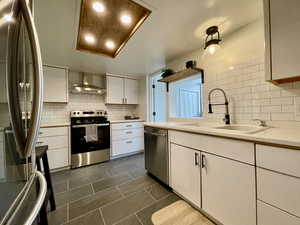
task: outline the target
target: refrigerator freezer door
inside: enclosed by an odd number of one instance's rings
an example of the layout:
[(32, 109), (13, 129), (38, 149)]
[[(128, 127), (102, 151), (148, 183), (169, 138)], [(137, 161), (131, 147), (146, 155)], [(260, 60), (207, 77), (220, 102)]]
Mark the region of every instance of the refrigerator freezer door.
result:
[[(35, 145), (39, 130), (42, 107), (43, 79), (42, 68), (42, 63), (39, 44), (32, 16), (26, 0), (3, 0), (0, 5), (0, 15), (10, 15), (12, 19), (8, 20), (0, 19), (0, 88), (0, 109), (0, 194), (1, 198), (0, 209), (0, 225), (9, 224), (9, 221), (13, 221), (19, 208), (26, 203), (29, 194), (28, 190), (30, 177), (36, 176), (35, 157)], [(30, 213), (26, 218), (31, 218), (25, 224), (29, 224), (32, 220), (34, 213), (39, 206), (38, 202), (39, 198), (33, 199), (37, 203), (32, 206), (28, 203)], [(35, 188), (34, 184), (31, 188)]]

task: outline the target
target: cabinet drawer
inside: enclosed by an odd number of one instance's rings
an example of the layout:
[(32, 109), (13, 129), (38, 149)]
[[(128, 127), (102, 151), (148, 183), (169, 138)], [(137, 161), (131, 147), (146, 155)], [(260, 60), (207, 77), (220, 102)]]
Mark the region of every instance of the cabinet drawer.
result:
[(254, 144), (250, 142), (246, 142), (237, 140), (234, 140), (218, 137), (209, 136), (189, 133), (183, 132), (173, 131), (169, 131), (169, 140), (174, 143), (188, 147), (215, 154), (221, 156), (226, 157), (254, 165)]
[(257, 162), (257, 166), (276, 171), (295, 176), (300, 177), (300, 151), (283, 148), (268, 146), (262, 145), (258, 145), (256, 146)]
[(39, 137), (43, 137), (58, 136), (68, 136), (68, 129), (70, 128), (66, 127), (54, 127), (52, 128), (42, 128), (40, 129), (40, 133)]
[(111, 126), (113, 131), (114, 130), (128, 129), (137, 128), (143, 128), (144, 124), (143, 126), (143, 122), (132, 122), (128, 123), (122, 123), (112, 124)]
[(299, 217), (300, 217), (300, 196), (299, 192), (300, 188), (300, 179), (293, 177), (273, 172), (268, 170), (257, 168), (257, 185), (258, 199)]
[(300, 223), (300, 219), (285, 212), (264, 203), (260, 201), (257, 202), (258, 212), (258, 225), (299, 225)]
[(144, 129), (142, 128), (138, 128), (134, 129), (120, 130), (113, 130), (112, 133), (112, 140), (116, 140), (129, 139), (136, 137), (143, 137), (144, 135)]
[(50, 150), (62, 148), (68, 148), (68, 137), (66, 136), (57, 136), (55, 137), (42, 137), (38, 138), (38, 145), (48, 145), (48, 149)]
[(131, 139), (127, 139), (125, 140), (113, 141), (112, 144), (112, 155), (114, 156), (131, 153), (132, 152), (140, 151), (144, 149), (144, 138), (135, 138)]
[(49, 165), (50, 169), (55, 169), (64, 167), (69, 166), (69, 160), (68, 149), (66, 148), (62, 148), (64, 149), (57, 149), (50, 151), (47, 152), (48, 159), (49, 161)]

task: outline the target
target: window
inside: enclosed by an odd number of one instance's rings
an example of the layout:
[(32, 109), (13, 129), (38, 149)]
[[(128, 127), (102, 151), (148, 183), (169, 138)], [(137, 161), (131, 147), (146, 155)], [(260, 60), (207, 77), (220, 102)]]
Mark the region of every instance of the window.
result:
[(174, 82), (169, 84), (169, 96), (170, 100), (169, 103), (170, 113), (170, 117), (181, 118), (189, 118), (202, 117), (202, 84), (201, 75), (199, 74), (191, 77)]

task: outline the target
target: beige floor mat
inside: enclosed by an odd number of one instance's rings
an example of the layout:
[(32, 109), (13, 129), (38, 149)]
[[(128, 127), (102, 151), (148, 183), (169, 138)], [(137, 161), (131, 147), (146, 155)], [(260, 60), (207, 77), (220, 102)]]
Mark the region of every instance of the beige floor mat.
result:
[(187, 203), (184, 201), (180, 200), (158, 211), (152, 215), (152, 221), (154, 225), (213, 225), (215, 224), (210, 221), (198, 211), (196, 210)]

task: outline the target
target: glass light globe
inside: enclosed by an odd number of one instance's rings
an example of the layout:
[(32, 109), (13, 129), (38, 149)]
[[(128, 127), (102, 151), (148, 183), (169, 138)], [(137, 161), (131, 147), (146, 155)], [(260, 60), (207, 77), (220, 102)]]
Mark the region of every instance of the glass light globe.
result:
[(206, 50), (207, 50), (209, 54), (214, 55), (216, 52), (216, 50), (217, 52), (219, 48), (220, 50), (220, 45), (216, 44), (212, 44), (208, 46)]

